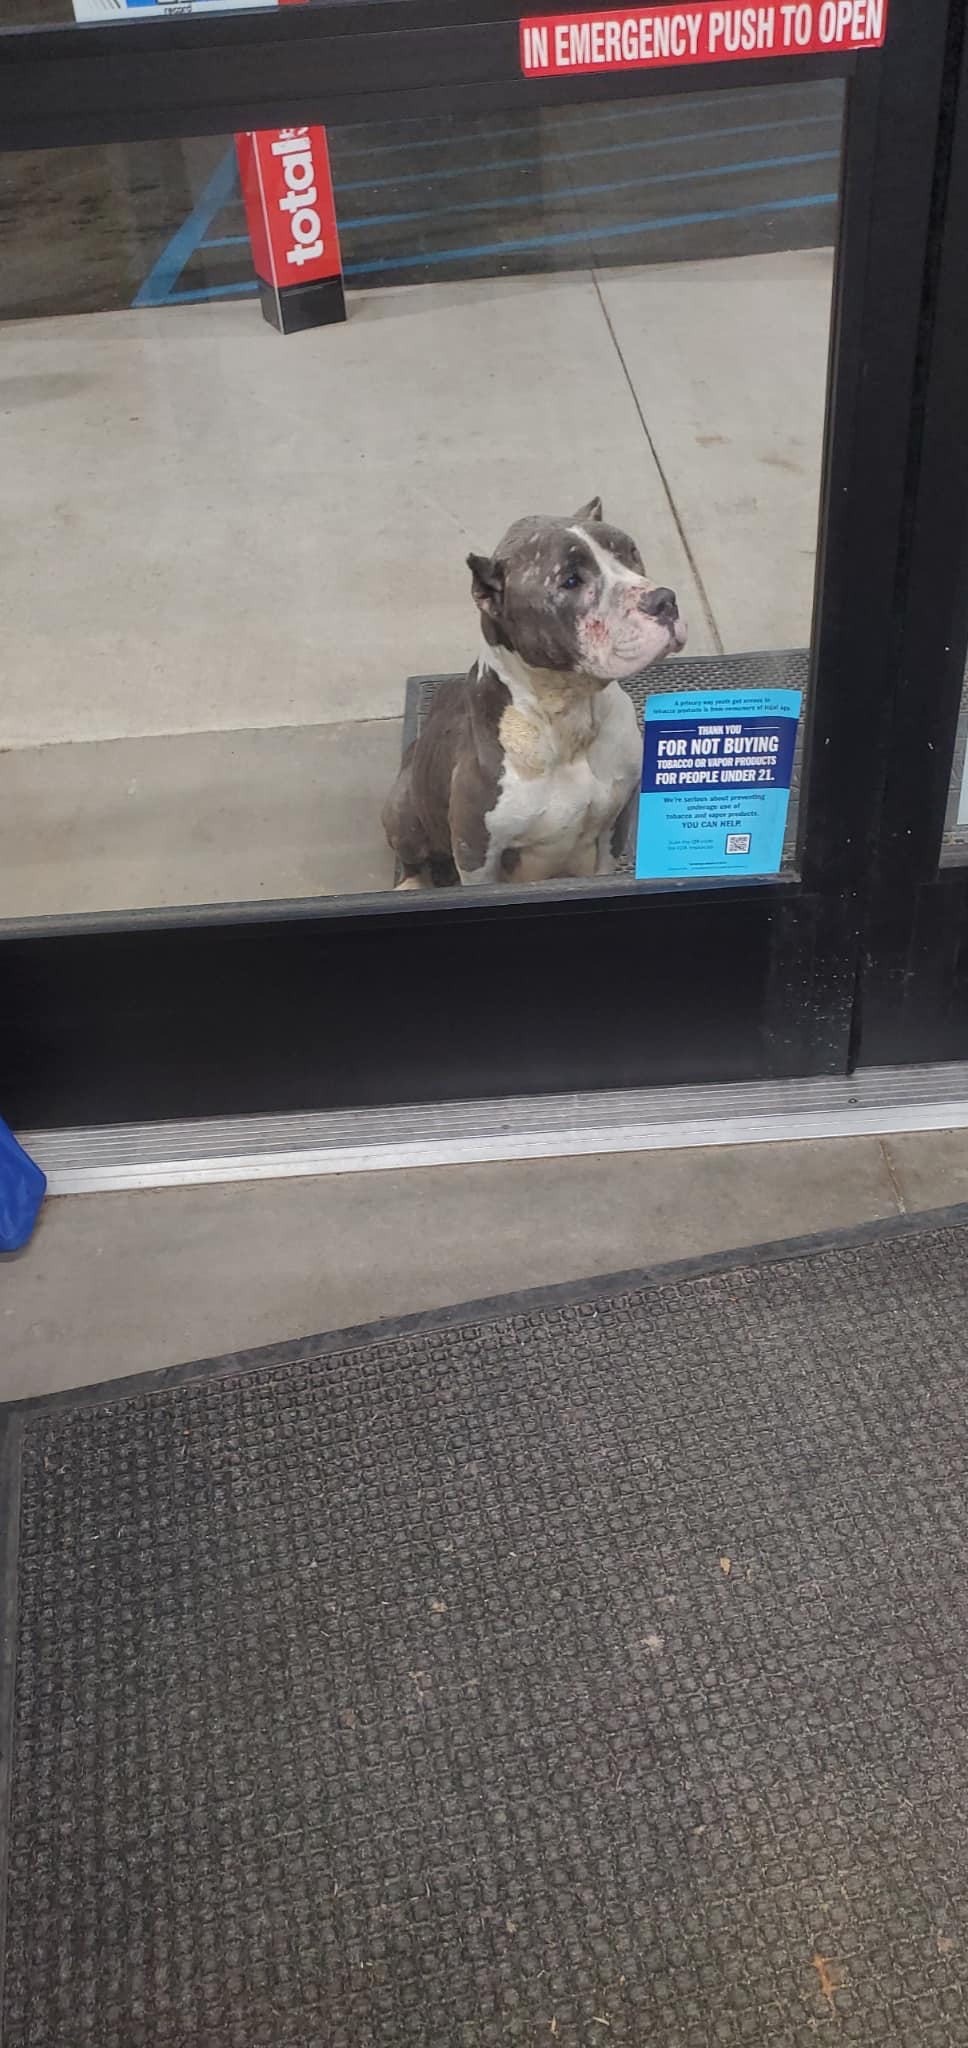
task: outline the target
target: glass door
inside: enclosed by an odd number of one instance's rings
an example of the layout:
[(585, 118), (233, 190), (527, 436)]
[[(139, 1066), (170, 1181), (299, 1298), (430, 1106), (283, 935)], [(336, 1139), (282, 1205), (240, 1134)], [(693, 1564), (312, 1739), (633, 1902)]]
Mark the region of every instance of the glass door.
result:
[[(603, 701), (584, 685), (579, 642), (593, 579), (635, 600), (603, 652), (637, 714), (616, 729), (636, 777), (645, 703), (706, 690), (806, 698), (845, 93), (833, 80), (486, 117), (329, 126), (326, 137), (340, 224), (347, 321), (281, 337), (264, 321), (232, 136), (9, 154), (0, 159), (7, 256), (0, 285), (7, 488), (19, 507), (0, 571), (9, 653), (0, 740), (0, 916), (11, 919), (373, 896), (406, 878), (439, 889), (461, 887), (445, 820), (402, 813), (438, 795), (397, 785), (401, 756), (431, 714), (449, 671), (464, 676), (479, 659), (540, 744), (542, 677), (575, 675), (571, 704), (548, 714), (547, 748)], [(482, 851), (483, 886), (634, 880), (635, 832), (614, 856), (562, 821), (557, 841), (516, 822), (499, 860)], [(694, 874), (755, 871), (758, 853), (729, 855), (713, 844), (688, 783), (652, 866), (695, 852)], [(487, 574), (504, 575), (519, 615), (508, 645)], [(637, 603), (651, 585), (667, 591), (672, 627)], [(796, 864), (796, 808), (770, 865)], [(725, 753), (719, 773), (738, 777), (769, 756)], [(533, 516), (533, 527), (502, 552), (502, 536)], [(461, 824), (469, 843), (491, 806)], [(749, 784), (722, 787), (738, 811)]]
[[(128, 22), (0, 37), (0, 100), (34, 64), (1, 169), (0, 381), (7, 541), (0, 567), (6, 677), (0, 713), (0, 904), (8, 1113), (32, 1126), (845, 1070), (853, 1014), (860, 849), (876, 815), (884, 649), (901, 539), (948, 7), (853, 9), (815, 50), (729, 48), (724, 10), (700, 9), (702, 64), (672, 63), (673, 13), (602, 17), (577, 41), (549, 12), (441, 28), (429, 10), (364, 3), (352, 8)], [(264, 66), (260, 127), (211, 60), (219, 47)], [(288, 98), (295, 58), (330, 82)], [(66, 65), (76, 79), (74, 112), (58, 114)]]

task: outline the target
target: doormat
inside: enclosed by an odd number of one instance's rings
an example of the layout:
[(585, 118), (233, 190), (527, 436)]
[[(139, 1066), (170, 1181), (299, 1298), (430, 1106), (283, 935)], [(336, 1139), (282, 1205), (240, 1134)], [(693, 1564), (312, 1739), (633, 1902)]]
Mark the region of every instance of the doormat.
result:
[(5, 2048), (492, 2048), (510, 2042), (569, 2048), (697, 2048), (968, 2043), (968, 1210), (498, 1301), (240, 1355), (4, 1411), (6, 1880)]
[[(640, 730), (643, 724), (646, 701), (650, 696), (690, 691), (749, 690), (794, 690), (802, 692), (805, 706), (809, 680), (810, 657), (806, 650), (701, 657), (679, 656), (656, 665), (620, 685), (635, 704)], [(402, 744), (402, 756), (422, 732), (440, 685), (458, 677), (425, 675), (406, 678)], [(793, 857), (797, 841), (797, 818), (802, 765), (803, 721), (801, 717), (795, 751), (783, 855), (784, 863)], [(627, 848), (616, 857), (615, 873), (631, 878), (634, 874), (634, 834)], [(402, 872), (397, 864), (394, 876), (398, 881)]]

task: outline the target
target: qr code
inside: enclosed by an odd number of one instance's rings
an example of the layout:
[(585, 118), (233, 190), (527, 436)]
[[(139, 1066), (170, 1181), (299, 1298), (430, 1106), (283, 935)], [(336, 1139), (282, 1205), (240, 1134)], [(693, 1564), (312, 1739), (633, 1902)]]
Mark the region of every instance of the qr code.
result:
[(725, 847), (726, 855), (748, 855), (751, 847), (751, 833), (733, 833), (727, 835)]

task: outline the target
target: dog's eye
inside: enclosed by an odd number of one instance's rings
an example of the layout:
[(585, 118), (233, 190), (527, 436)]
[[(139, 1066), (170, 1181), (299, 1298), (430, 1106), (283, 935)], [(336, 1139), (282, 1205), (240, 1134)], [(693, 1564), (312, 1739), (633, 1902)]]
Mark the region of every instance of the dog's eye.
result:
[(579, 587), (581, 581), (581, 577), (578, 571), (574, 570), (567, 573), (561, 580), (561, 587), (566, 590), (573, 590)]

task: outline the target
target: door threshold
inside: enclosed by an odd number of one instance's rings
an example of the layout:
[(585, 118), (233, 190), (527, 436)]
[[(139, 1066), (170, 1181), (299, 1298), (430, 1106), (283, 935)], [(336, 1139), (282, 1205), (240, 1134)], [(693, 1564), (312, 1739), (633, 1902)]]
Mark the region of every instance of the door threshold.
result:
[(278, 1115), (266, 1115), (66, 1129), (23, 1134), (23, 1142), (47, 1174), (52, 1195), (63, 1195), (547, 1157), (765, 1143), (968, 1127), (968, 1062), (942, 1065), (868, 1070), (852, 1077), (608, 1091)]

